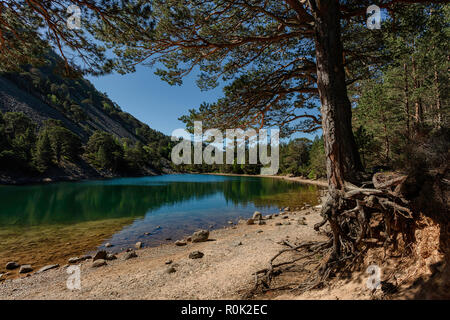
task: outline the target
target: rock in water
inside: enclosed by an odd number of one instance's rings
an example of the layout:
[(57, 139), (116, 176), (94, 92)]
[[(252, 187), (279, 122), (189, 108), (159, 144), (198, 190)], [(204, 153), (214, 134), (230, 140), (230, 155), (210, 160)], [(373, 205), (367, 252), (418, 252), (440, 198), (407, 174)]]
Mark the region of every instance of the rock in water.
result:
[(51, 265), (45, 266), (38, 270), (36, 273), (42, 273), (52, 269), (58, 268), (59, 266), (59, 264), (53, 264), (55, 265)]
[(192, 259), (199, 259), (203, 257), (205, 255), (202, 252), (198, 251), (193, 251), (195, 252), (191, 252), (189, 255), (189, 258)]
[(134, 252), (136, 251), (129, 251), (131, 252), (127, 252), (124, 257), (124, 260), (127, 260), (138, 257), (136, 253)]
[(175, 245), (178, 246), (186, 246), (187, 244), (186, 242), (182, 240), (179, 240), (175, 242)]
[(262, 218), (262, 214), (260, 212), (256, 211), (255, 211), (252, 218), (254, 220), (261, 220)]
[(23, 274), (24, 273), (28, 273), (33, 271), (33, 267), (32, 269), (31, 265), (22, 265), (19, 270), (19, 273)]
[(99, 260), (95, 260), (92, 265), (93, 268), (96, 268), (107, 265), (106, 261), (102, 259), (97, 259)]
[(108, 242), (108, 243), (105, 244), (105, 247), (108, 248), (112, 247), (113, 245), (112, 244)]
[(205, 230), (200, 230), (196, 232), (192, 235), (192, 241), (193, 243), (200, 242), (204, 242), (208, 240), (209, 235), (209, 231)]
[(141, 249), (143, 245), (142, 246), (142, 242), (138, 242), (135, 244), (135, 248), (137, 249)]
[(8, 270), (13, 270), (19, 268), (20, 266), (17, 262), (11, 261), (13, 262), (8, 262), (5, 267)]
[(103, 250), (100, 251), (99, 250), (93, 258), (93, 261), (100, 260), (105, 260), (107, 255), (107, 252)]

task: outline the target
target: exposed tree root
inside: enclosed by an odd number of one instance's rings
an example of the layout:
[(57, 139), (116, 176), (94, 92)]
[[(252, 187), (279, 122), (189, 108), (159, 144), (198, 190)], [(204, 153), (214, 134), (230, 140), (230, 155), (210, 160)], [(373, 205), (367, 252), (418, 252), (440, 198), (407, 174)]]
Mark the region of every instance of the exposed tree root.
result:
[[(325, 242), (309, 242), (296, 245), (283, 241), (288, 248), (279, 251), (269, 262), (269, 267), (255, 272), (255, 286), (251, 294), (276, 290), (292, 290), (300, 293), (323, 286), (334, 275), (350, 270), (362, 262), (366, 251), (371, 247), (378, 246), (398, 250), (398, 235), (402, 234), (405, 251), (414, 240), (414, 213), (410, 207), (410, 203), (401, 193), (403, 183), (407, 180), (407, 176), (391, 173), (389, 174), (376, 174), (372, 180), (372, 188), (366, 188), (370, 184), (366, 182), (364, 189), (348, 183), (343, 191), (329, 191), (327, 197), (322, 206), (323, 221), (313, 226), (316, 231), (328, 223), (331, 230), (328, 234), (329, 240)], [(299, 283), (280, 286), (271, 288), (271, 281), (278, 275), (290, 271), (294, 266), (305, 273), (307, 279)], [(274, 263), (281, 256), (289, 252), (299, 256), (287, 261)]]

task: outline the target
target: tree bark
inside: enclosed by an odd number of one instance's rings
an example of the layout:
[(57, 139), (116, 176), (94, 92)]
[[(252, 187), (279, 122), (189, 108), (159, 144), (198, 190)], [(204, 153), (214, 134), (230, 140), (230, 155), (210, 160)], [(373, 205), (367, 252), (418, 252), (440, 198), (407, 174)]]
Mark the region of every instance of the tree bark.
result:
[[(423, 110), (422, 101), (420, 97), (417, 97), (416, 101), (415, 102), (415, 116), (416, 124), (421, 124), (423, 121)], [(418, 79), (418, 77), (416, 63), (414, 56), (412, 56), (412, 66), (415, 94), (417, 94), (417, 91), (420, 87), (420, 83)]]
[(321, 102), (322, 124), (325, 146), (327, 174), (330, 190), (342, 190), (346, 181), (356, 182), (358, 175), (363, 169), (352, 129), (352, 115), (351, 104), (348, 97), (343, 60), (343, 46), (341, 40), (340, 13), (339, 2), (334, 0), (309, 1), (315, 20), (315, 43), (317, 70), (317, 83)]
[(438, 70), (436, 65), (434, 65), (434, 79), (435, 89), (436, 109), (436, 126), (439, 130), (440, 129), (442, 125), (442, 119), (441, 104), (441, 100), (440, 87)]
[(404, 63), (404, 86), (405, 104), (405, 108), (404, 108), (406, 120), (406, 132), (408, 140), (411, 137), (410, 132), (410, 114), (409, 97), (409, 93), (408, 74), (408, 70), (407, 63)]

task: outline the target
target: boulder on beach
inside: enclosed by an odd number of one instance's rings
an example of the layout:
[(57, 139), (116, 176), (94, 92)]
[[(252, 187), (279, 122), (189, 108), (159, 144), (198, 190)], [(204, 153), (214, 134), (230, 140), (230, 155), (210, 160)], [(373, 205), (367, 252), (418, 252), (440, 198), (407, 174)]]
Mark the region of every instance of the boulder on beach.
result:
[(262, 219), (262, 215), (259, 211), (255, 211), (252, 218), (254, 220), (260, 220)]
[(103, 259), (97, 259), (99, 260), (95, 260), (92, 265), (92, 268), (96, 268), (107, 265), (106, 261)]
[(43, 267), (39, 269), (36, 273), (42, 273), (52, 269), (58, 268), (59, 266), (59, 264), (55, 264), (51, 265), (48, 265)]
[(124, 256), (124, 260), (127, 260), (138, 257), (136, 253), (134, 252), (136, 251), (129, 251), (131, 252), (127, 252)]
[(93, 261), (100, 260), (105, 260), (107, 255), (107, 252), (104, 250), (100, 250), (102, 251), (98, 251), (93, 258)]
[(23, 274), (24, 273), (28, 273), (33, 271), (33, 267), (32, 269), (31, 265), (22, 265), (19, 270), (19, 273)]
[(13, 270), (19, 268), (20, 266), (17, 262), (11, 261), (13, 262), (8, 262), (5, 267), (7, 271), (8, 270)]
[(254, 225), (255, 222), (254, 219), (248, 219), (246, 223), (248, 225)]
[(73, 258), (69, 258), (68, 261), (69, 264), (74, 264), (78, 263), (82, 261), (82, 258), (78, 257), (71, 257)]
[(112, 253), (108, 253), (105, 259), (105, 260), (109, 261), (116, 260), (117, 258), (117, 256), (116, 255)]
[(175, 243), (176, 246), (185, 246), (187, 245), (186, 241), (181, 240), (177, 240)]
[(135, 244), (135, 248), (137, 249), (141, 249), (143, 246), (142, 242), (138, 242)]
[(175, 273), (176, 271), (176, 269), (172, 266), (170, 266), (164, 271), (168, 274)]
[(192, 259), (199, 259), (203, 257), (205, 255), (202, 252), (198, 251), (193, 251), (195, 252), (191, 252), (189, 255), (189, 258)]
[(192, 242), (195, 243), (200, 242), (204, 242), (208, 240), (209, 235), (209, 231), (205, 230), (199, 230), (193, 234), (191, 238), (192, 238)]

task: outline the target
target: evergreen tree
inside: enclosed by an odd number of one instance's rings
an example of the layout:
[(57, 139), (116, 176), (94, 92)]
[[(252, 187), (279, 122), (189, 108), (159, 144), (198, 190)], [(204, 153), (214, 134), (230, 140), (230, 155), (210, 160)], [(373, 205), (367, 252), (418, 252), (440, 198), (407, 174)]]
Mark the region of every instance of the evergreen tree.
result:
[(43, 130), (39, 135), (36, 145), (34, 156), (34, 161), (37, 169), (41, 172), (45, 172), (51, 164), (53, 158), (53, 154), (49, 137), (47, 131)]

